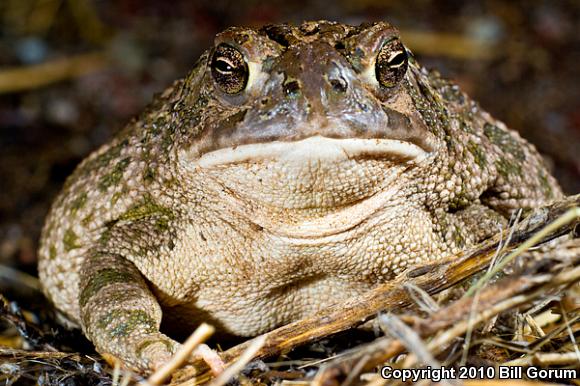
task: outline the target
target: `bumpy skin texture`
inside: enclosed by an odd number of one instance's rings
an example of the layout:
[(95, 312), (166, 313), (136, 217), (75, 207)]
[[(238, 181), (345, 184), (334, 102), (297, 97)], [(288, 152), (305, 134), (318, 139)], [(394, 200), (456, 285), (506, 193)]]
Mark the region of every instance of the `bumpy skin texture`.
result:
[[(85, 159), (66, 183), (46, 221), (41, 242), (39, 272), (45, 293), (74, 324), (79, 325), (100, 352), (116, 356), (132, 367), (147, 371), (160, 365), (179, 345), (160, 331), (162, 317), (164, 332), (188, 333), (202, 320), (214, 325), (225, 334), (252, 336), (314, 313), (321, 308), (356, 295), (392, 278), (409, 266), (446, 257), (493, 234), (506, 225), (512, 210), (547, 204), (563, 195), (533, 146), (486, 113), (453, 84), (420, 67), (410, 55), (401, 79), (385, 88), (376, 79), (376, 58), (383, 45), (398, 39), (397, 31), (385, 22), (354, 27), (331, 22), (309, 22), (300, 26), (274, 25), (259, 29), (231, 28), (216, 37), (215, 46), (203, 55), (191, 73), (158, 96), (145, 112), (108, 143)], [(211, 56), (221, 42), (237, 49), (246, 61), (249, 77), (242, 92), (227, 95), (210, 71)]]

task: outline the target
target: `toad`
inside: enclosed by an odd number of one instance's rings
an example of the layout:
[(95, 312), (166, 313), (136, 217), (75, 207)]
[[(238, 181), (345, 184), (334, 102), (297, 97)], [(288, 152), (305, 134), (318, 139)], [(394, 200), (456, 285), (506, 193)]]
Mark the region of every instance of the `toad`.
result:
[(111, 140), (84, 160), (67, 180), (46, 219), (39, 252), (39, 274), (45, 294), (74, 326), (80, 327), (99, 352), (119, 359), (127, 366), (146, 373), (162, 365), (180, 345), (173, 337), (190, 332), (202, 321), (211, 323), (224, 335), (253, 336), (310, 315), (327, 306), (349, 299), (393, 278), (408, 267), (449, 257), (504, 228), (513, 210), (543, 206), (563, 195), (533, 146), (482, 109), (451, 82), (421, 67), (405, 46), (395, 28), (385, 22), (355, 26), (323, 21), (294, 26), (283, 24), (254, 28), (231, 28), (217, 35), (212, 47), (203, 54), (191, 72), (155, 98), (149, 107)]

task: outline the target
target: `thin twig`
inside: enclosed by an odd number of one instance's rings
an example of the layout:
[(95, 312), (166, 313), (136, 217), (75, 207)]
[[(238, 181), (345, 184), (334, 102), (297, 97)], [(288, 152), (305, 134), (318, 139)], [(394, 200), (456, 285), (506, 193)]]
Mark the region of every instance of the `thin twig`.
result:
[(8, 68), (0, 69), (0, 94), (6, 93), (19, 92), (39, 88), (54, 83), (68, 79), (78, 77), (101, 70), (107, 66), (108, 62), (106, 55), (99, 52), (78, 55), (26, 67)]
[(495, 275), (504, 269), (506, 265), (510, 263), (514, 259), (521, 254), (538, 243), (547, 236), (564, 226), (572, 222), (580, 217), (580, 208), (575, 207), (570, 209), (560, 217), (536, 233), (518, 247), (491, 270), (483, 276), (466, 292), (464, 296), (472, 296), (476, 290), (486, 283)]
[(0, 264), (0, 279), (4, 281), (12, 281), (24, 284), (24, 285), (29, 288), (40, 292), (40, 283), (39, 279), (31, 275), (21, 271), (5, 265)]
[(164, 380), (168, 379), (175, 370), (180, 367), (189, 359), (191, 354), (196, 347), (205, 341), (214, 333), (215, 329), (214, 327), (203, 322), (184, 343), (174, 355), (171, 360), (166, 363), (147, 379), (145, 384), (151, 386), (160, 385)]
[(562, 306), (560, 303), (560, 308), (561, 312), (568, 334), (573, 345), (578, 363), (580, 364), (580, 350), (576, 341), (576, 339), (572, 330), (570, 326), (570, 323), (568, 319), (566, 310)]
[(414, 51), (426, 55), (445, 56), (460, 59), (470, 59), (475, 60), (490, 59), (499, 52), (496, 48), (494, 42), (488, 40), (468, 38), (457, 34), (443, 33), (436, 33), (433, 31), (401, 30), (401, 35), (409, 47)]
[(537, 353), (533, 355), (529, 355), (506, 362), (501, 365), (503, 366), (525, 366), (536, 365), (541, 366), (560, 365), (579, 364), (576, 352), (572, 351), (571, 352), (561, 353)]
[(435, 300), (427, 293), (422, 289), (412, 283), (406, 283), (402, 286), (408, 290), (409, 294), (413, 300), (420, 308), (422, 310), (430, 314), (437, 311), (439, 308), (439, 306)]
[(418, 333), (405, 324), (393, 314), (379, 315), (379, 321), (387, 333), (398, 340), (406, 347), (408, 351), (413, 353), (418, 357), (420, 362), (437, 369), (440, 365), (440, 364), (426, 347), (427, 347), (421, 338)]
[(247, 364), (251, 361), (258, 350), (261, 349), (265, 342), (265, 336), (260, 336), (255, 338), (244, 353), (240, 356), (238, 360), (230, 366), (224, 370), (225, 371), (212, 381), (209, 386), (221, 386), (225, 385), (228, 381), (242, 371)]
[(121, 368), (120, 361), (115, 361), (114, 368), (113, 367), (112, 385), (115, 386), (119, 386), (119, 381), (121, 372)]

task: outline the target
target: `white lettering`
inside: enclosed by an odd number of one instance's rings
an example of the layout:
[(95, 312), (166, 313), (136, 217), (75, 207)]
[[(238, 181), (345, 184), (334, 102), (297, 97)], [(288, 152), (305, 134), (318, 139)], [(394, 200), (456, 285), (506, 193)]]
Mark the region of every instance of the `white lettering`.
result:
[(530, 379), (542, 379), (563, 380), (570, 379), (568, 380), (578, 379), (578, 369), (542, 369), (537, 367), (531, 366), (526, 369), (526, 376)]

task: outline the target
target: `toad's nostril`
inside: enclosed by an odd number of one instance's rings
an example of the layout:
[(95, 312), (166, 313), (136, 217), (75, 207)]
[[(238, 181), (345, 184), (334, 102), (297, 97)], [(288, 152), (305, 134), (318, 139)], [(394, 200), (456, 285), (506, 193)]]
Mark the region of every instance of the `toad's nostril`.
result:
[(297, 80), (293, 80), (285, 83), (284, 83), (283, 87), (285, 94), (291, 96), (295, 96), (299, 91), (301, 87), (300, 82), (296, 81)]
[(330, 79), (329, 82), (332, 88), (337, 92), (342, 93), (346, 92), (347, 88), (348, 88), (348, 84), (344, 78), (340, 77), (338, 78)]

